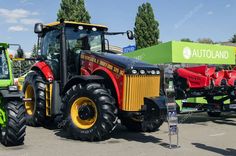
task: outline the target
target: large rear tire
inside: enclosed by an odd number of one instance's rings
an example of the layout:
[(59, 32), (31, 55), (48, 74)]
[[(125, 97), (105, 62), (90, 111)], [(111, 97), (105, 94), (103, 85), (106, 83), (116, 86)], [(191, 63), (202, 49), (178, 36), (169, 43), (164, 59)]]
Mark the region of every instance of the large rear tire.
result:
[(138, 132), (153, 132), (158, 131), (160, 126), (162, 125), (164, 121), (161, 119), (159, 119), (157, 118), (150, 121), (145, 121), (144, 122), (143, 117), (139, 116), (141, 117), (137, 118), (127, 117), (122, 119), (122, 123), (128, 130)]
[(36, 72), (31, 72), (26, 76), (23, 87), (23, 91), (25, 95), (25, 98), (29, 98), (33, 101), (25, 102), (26, 114), (26, 119), (27, 125), (34, 126), (42, 126), (44, 123), (46, 119), (46, 86), (45, 81), (41, 75)]
[(4, 106), (5, 108), (7, 121), (5, 126), (3, 127), (1, 127), (1, 135), (0, 133), (1, 139), (1, 143), (6, 146), (13, 146), (22, 145), (24, 141), (25, 132), (26, 128), (25, 113), (25, 108), (23, 103), (22, 102), (14, 101), (7, 101), (5, 105)]
[(108, 139), (111, 132), (116, 126), (118, 117), (117, 116), (118, 111), (115, 105), (115, 99), (111, 95), (108, 90), (101, 85), (97, 83), (90, 83), (86, 85), (81, 85), (79, 84), (74, 86), (68, 90), (63, 98), (63, 105), (62, 112), (64, 113), (63, 117), (65, 122), (65, 128), (69, 134), (74, 138), (72, 139), (76, 139), (87, 141), (98, 141)]

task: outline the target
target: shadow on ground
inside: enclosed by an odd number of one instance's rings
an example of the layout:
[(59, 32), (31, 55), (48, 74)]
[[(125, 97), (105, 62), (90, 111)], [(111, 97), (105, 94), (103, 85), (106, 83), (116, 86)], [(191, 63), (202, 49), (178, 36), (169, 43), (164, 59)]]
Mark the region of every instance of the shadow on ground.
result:
[(231, 156), (235, 156), (236, 154), (236, 149), (229, 148), (223, 149), (215, 147), (209, 146), (204, 144), (196, 143), (191, 143), (197, 148), (198, 148), (209, 151), (214, 152), (218, 154)]
[(152, 135), (152, 133), (148, 133), (134, 132), (128, 131), (124, 126), (121, 126), (117, 127), (117, 129), (112, 133), (111, 137), (115, 139), (123, 139), (129, 141), (134, 141), (144, 143), (161, 143), (161, 139), (157, 138)]
[[(124, 127), (120, 125), (112, 132), (111, 137), (112, 138), (104, 141), (102, 141), (98, 142), (102, 144), (111, 143), (119, 143), (122, 141), (119, 139), (123, 139), (129, 141), (134, 141), (142, 143), (159, 143), (166, 144), (162, 142), (161, 139), (154, 137), (151, 133), (147, 133), (131, 132), (129, 131)], [(55, 129), (54, 131), (55, 135), (60, 137), (64, 139), (72, 139), (70, 135), (66, 132), (61, 129)]]
[(179, 123), (184, 124), (196, 124), (207, 125), (206, 121), (207, 122), (213, 122), (217, 124), (223, 124), (236, 126), (236, 113), (225, 113), (223, 114), (219, 117), (209, 117), (206, 113), (202, 112), (204, 113), (197, 113), (187, 114), (183, 114), (179, 115)]

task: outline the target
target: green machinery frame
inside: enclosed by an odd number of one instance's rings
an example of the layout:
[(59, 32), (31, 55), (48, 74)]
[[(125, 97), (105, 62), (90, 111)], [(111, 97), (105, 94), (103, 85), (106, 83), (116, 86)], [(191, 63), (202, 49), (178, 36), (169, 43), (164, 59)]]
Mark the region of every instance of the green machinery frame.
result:
[[(12, 71), (11, 60), (10, 60), (8, 48), (9, 48), (9, 44), (5, 43), (0, 43), (0, 48), (3, 49), (6, 56), (8, 65), (9, 73), (9, 79), (0, 79), (0, 90), (3, 89), (7, 89), (8, 86), (13, 85), (13, 78)], [(6, 120), (7, 120), (5, 111), (3, 105), (4, 107), (4, 100), (2, 96), (0, 94), (0, 126), (5, 126)]]

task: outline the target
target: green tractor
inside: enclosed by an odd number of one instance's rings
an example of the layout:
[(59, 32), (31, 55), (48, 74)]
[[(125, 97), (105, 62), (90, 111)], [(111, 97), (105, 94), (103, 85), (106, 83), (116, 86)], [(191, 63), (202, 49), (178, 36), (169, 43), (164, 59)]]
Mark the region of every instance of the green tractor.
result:
[(9, 54), (7, 49), (9, 48), (9, 44), (4, 43), (0, 43), (0, 139), (2, 144), (6, 146), (15, 146), (23, 144), (24, 140), (25, 132), (26, 128), (25, 111), (24, 103), (22, 101), (23, 95), (20, 91), (19, 93), (17, 86), (14, 86), (13, 77), (11, 66), (11, 61), (9, 57)]

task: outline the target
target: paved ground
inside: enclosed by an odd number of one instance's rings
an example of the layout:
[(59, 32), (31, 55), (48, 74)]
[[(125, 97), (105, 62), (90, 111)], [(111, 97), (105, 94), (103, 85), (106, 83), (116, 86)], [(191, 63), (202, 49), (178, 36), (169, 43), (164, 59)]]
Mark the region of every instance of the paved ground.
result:
[(180, 131), (180, 148), (174, 149), (168, 149), (167, 146), (168, 141), (167, 124), (165, 123), (160, 129), (160, 131), (153, 133), (134, 133), (128, 132), (123, 126), (116, 129), (111, 139), (101, 142), (92, 143), (77, 141), (66, 139), (65, 134), (57, 130), (51, 130), (43, 128), (36, 128), (28, 127), (25, 145), (17, 147), (7, 148), (1, 145), (0, 146), (0, 155), (19, 156), (39, 156), (48, 155), (63, 156), (78, 155), (83, 156), (87, 155), (94, 156), (92, 155), (101, 156), (134, 156), (158, 156), (171, 155), (180, 156), (193, 155), (191, 156), (199, 155), (203, 156), (214, 155), (236, 155), (236, 115), (227, 114), (220, 118), (208, 118), (204, 113), (199, 114), (195, 114), (189, 117), (188, 115), (181, 115), (180, 120), (181, 124), (179, 125)]

